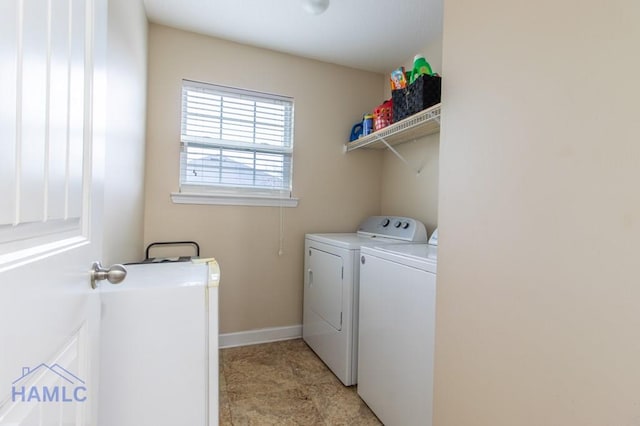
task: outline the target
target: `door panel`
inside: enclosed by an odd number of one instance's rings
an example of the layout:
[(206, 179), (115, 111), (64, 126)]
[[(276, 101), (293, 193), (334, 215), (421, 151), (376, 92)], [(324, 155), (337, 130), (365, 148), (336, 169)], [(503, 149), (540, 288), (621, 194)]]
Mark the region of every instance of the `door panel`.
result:
[[(9, 404), (4, 411), (1, 424), (20, 425), (56, 424), (65, 425), (76, 425), (77, 420), (86, 418), (88, 405), (83, 403), (87, 397), (87, 383), (80, 377), (87, 377), (87, 369), (88, 365), (83, 355), (86, 351), (88, 332), (87, 327), (82, 326), (56, 356), (49, 362), (30, 367), (24, 367), (22, 371), (12, 384), (12, 398), (21, 402)], [(35, 400), (46, 401), (46, 403), (36, 403)], [(75, 400), (81, 401), (73, 404), (68, 403)]]
[(343, 262), (341, 257), (336, 255), (312, 248), (311, 247), (309, 261), (310, 269), (309, 283), (310, 307), (314, 311), (337, 330), (341, 330), (342, 324), (342, 305), (343, 283), (342, 270), (343, 272)]
[(93, 1), (77, 0), (51, 0), (50, 7), (42, 0), (15, 1), (3, 1), (2, 30), (7, 39), (2, 42), (2, 50), (10, 53), (3, 57), (3, 73), (0, 88), (10, 96), (2, 105), (3, 119), (0, 123), (0, 134), (10, 136), (2, 139), (2, 177), (1, 196), (6, 203), (0, 210), (0, 254), (15, 253), (20, 250), (87, 234), (87, 229), (82, 229), (87, 199), (85, 179), (91, 176), (90, 162), (92, 121), (91, 106), (93, 83), (92, 75), (87, 75), (93, 59), (93, 50), (87, 44), (92, 26), (87, 17), (92, 11)]
[(2, 208), (0, 208), (0, 224), (13, 223), (16, 200), (16, 195), (14, 189), (16, 184), (15, 180), (16, 176), (15, 152), (16, 128), (13, 124), (16, 120), (16, 67), (3, 65), (15, 63), (17, 55), (17, 23), (15, 18), (17, 14), (17, 1), (0, 1), (0, 65), (0, 87), (2, 91), (0, 98), (0, 134), (2, 138), (0, 145), (0, 194), (2, 194)]
[(0, 4), (0, 122), (0, 298), (0, 425), (96, 425), (100, 294), (90, 289), (88, 270), (92, 261), (100, 259), (102, 239), (101, 230), (104, 120), (106, 21), (106, 0), (3, 0)]

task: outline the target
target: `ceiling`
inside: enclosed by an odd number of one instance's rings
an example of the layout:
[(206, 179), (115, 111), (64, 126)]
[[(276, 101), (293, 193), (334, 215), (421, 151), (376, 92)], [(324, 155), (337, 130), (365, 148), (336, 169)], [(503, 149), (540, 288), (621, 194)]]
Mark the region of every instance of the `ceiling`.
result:
[(148, 18), (152, 22), (233, 41), (360, 69), (386, 73), (409, 61), (426, 46), (440, 37), (442, 30), (442, 0), (332, 0), (327, 11), (319, 15), (308, 14), (302, 7), (302, 0), (144, 0)]

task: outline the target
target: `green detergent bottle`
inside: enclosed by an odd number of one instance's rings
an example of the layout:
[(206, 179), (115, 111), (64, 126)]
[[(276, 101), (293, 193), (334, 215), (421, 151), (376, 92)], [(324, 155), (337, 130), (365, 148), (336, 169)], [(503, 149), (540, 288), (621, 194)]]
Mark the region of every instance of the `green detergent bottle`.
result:
[(414, 60), (413, 69), (411, 74), (410, 83), (413, 83), (419, 76), (424, 74), (429, 75), (434, 75), (430, 65), (422, 55), (415, 55)]

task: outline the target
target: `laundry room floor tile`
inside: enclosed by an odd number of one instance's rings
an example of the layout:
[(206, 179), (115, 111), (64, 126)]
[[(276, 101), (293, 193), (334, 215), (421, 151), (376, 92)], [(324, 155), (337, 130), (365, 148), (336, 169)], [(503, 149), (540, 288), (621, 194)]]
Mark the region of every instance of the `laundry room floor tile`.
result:
[(360, 398), (357, 394), (355, 387), (345, 387), (337, 380), (332, 383), (311, 384), (308, 388), (311, 397), (322, 414), (327, 425), (347, 425), (352, 426), (377, 425), (381, 424), (377, 418)]
[(238, 425), (325, 425), (324, 421), (308, 394), (300, 389), (291, 389), (243, 399), (231, 405), (232, 424)]
[(301, 338), (286, 341), (225, 349), (221, 350), (220, 383), (220, 425), (326, 425), (382, 425), (357, 394), (355, 386), (345, 387), (307, 345)]

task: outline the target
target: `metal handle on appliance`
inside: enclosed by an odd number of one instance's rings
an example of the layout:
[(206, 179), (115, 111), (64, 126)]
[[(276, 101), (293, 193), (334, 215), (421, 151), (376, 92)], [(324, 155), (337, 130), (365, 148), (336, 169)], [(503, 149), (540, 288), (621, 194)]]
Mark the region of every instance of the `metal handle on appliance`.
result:
[(92, 265), (90, 270), (90, 274), (91, 284), (92, 289), (97, 289), (97, 281), (106, 280), (113, 284), (119, 284), (126, 278), (127, 272), (124, 266), (120, 264), (114, 264), (108, 269), (103, 267), (99, 261), (95, 261)]
[(150, 244), (146, 247), (145, 254), (145, 259), (150, 259), (150, 251), (153, 247), (158, 246), (163, 246), (190, 245), (194, 247), (196, 257), (200, 257), (200, 247), (198, 243), (194, 241), (168, 241), (164, 242), (155, 242)]

